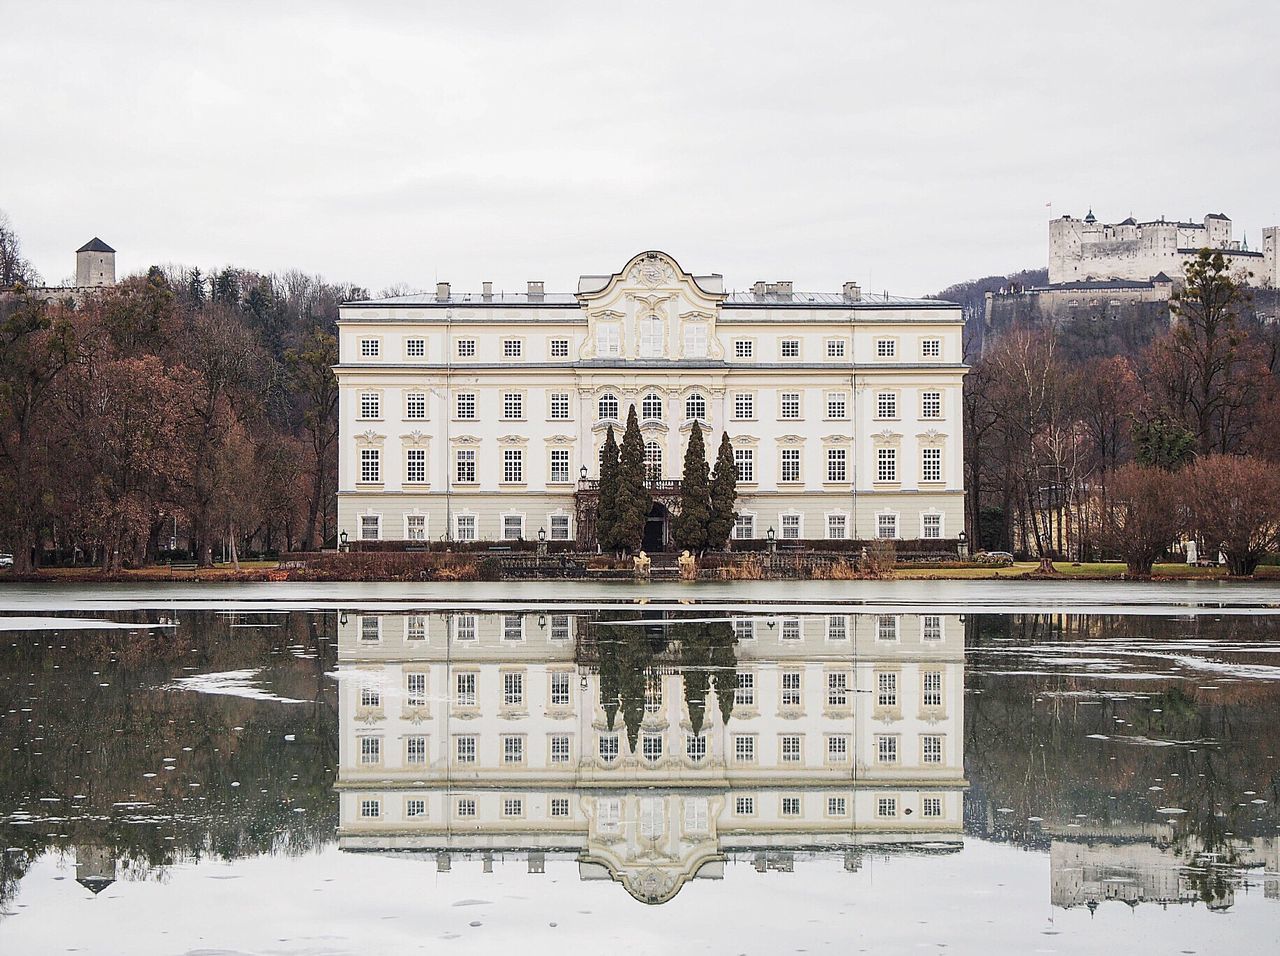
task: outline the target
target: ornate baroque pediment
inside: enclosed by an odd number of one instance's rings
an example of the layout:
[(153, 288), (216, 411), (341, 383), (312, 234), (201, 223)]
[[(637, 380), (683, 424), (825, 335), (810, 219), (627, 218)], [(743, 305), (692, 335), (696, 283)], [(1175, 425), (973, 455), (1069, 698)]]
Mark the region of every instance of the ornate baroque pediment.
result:
[(385, 440), (385, 436), (377, 433), (370, 429), (364, 432), (358, 433), (354, 436), (358, 444), (375, 445), (381, 445)]
[(471, 445), (480, 444), (482, 440), (478, 437), (469, 435), (460, 435), (458, 436), (454, 436), (451, 440), (454, 444)]
[(424, 445), (430, 442), (431, 436), (419, 430), (414, 430), (401, 436), (402, 441), (408, 444), (415, 445)]

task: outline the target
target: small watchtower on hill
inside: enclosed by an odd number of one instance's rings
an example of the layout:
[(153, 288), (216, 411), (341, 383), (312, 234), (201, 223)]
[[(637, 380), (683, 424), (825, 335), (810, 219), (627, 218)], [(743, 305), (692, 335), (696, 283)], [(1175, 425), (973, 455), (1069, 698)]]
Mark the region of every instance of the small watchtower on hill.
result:
[(95, 237), (76, 251), (76, 287), (89, 287), (110, 286), (116, 283), (115, 257), (116, 251), (99, 238)]

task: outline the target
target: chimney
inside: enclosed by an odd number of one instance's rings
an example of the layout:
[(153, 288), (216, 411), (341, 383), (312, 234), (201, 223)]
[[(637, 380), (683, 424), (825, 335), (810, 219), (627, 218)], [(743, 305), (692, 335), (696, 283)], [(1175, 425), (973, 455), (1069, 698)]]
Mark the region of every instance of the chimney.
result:
[(482, 284), (482, 301), (492, 301), (493, 295), (492, 281), (484, 281)]
[(767, 295), (776, 297), (778, 290), (778, 284), (775, 282), (765, 283), (765, 291)]
[(861, 292), (859, 284), (854, 281), (848, 281), (843, 284), (843, 296), (846, 301), (855, 302), (861, 301)]
[(543, 301), (544, 295), (544, 282), (530, 280), (527, 285), (528, 295), (529, 302), (538, 302)]
[(790, 298), (793, 294), (793, 285), (792, 281), (778, 281), (776, 285), (777, 294), (781, 297)]
[(752, 287), (752, 294), (757, 297), (762, 297), (766, 294), (767, 288), (765, 281), (756, 281)]
[(440, 302), (448, 301), (450, 297), (450, 284), (447, 282), (438, 282), (436, 289), (436, 300)]

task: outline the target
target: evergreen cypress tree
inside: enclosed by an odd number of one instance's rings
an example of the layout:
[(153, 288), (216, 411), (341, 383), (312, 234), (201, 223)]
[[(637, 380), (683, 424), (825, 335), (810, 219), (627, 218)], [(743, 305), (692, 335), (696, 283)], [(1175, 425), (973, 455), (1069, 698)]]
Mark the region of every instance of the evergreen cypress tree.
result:
[(697, 555), (704, 551), (709, 545), (708, 526), (712, 515), (710, 491), (705, 449), (700, 427), (695, 420), (685, 456), (681, 489), (680, 513), (675, 517), (673, 530), (676, 546)]
[(614, 503), (615, 516), (612, 527), (614, 549), (638, 551), (643, 541), (645, 525), (651, 506), (651, 501), (646, 481), (644, 462), (644, 447), (635, 406), (631, 405), (619, 456), (617, 491)]
[(618, 490), (619, 450), (611, 424), (607, 431), (602, 453), (600, 466), (599, 489), (595, 524), (597, 541), (602, 551), (609, 552), (617, 550), (615, 526), (617, 513), (616, 507)]
[(707, 524), (706, 548), (717, 549), (723, 547), (733, 529), (736, 518), (735, 510), (737, 491), (737, 469), (733, 455), (733, 449), (726, 431), (720, 442), (714, 473), (710, 483), (710, 515)]

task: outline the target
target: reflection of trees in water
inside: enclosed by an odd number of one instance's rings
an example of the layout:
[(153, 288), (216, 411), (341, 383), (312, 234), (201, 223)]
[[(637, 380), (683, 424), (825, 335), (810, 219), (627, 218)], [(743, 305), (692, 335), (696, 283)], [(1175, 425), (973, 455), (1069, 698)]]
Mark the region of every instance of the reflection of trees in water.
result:
[(681, 676), (684, 698), (695, 734), (701, 732), (705, 717), (708, 694), (714, 692), (723, 718), (727, 721), (736, 687), (736, 661), (733, 631), (728, 619), (709, 621), (682, 621), (635, 610), (601, 611), (588, 628), (592, 645), (589, 655), (599, 672), (601, 700), (609, 729), (614, 730), (617, 714), (621, 712), (630, 747), (635, 750), (647, 698), (666, 673), (678, 672)]
[[(1165, 657), (1125, 656), (1126, 668), (1169, 676), (1137, 681), (1072, 676), (1056, 667), (1033, 673), (991, 675), (987, 671), (1038, 671), (1015, 656), (988, 657), (971, 651), (1077, 641), (1120, 642), (1127, 649), (1186, 640), (1224, 644), (1277, 639), (1280, 622), (1256, 617), (1198, 617), (1191, 619), (1093, 615), (971, 615), (966, 622), (966, 641), (971, 653), (966, 700), (966, 772), (973, 785), (966, 815), (969, 828), (1016, 841), (1036, 842), (1042, 839), (1027, 817), (1066, 823), (1076, 814), (1087, 814), (1091, 824), (1170, 824), (1177, 853), (1216, 852), (1228, 862), (1235, 857), (1233, 838), (1274, 833), (1280, 778), (1274, 757), (1274, 728), (1280, 715), (1280, 699), (1272, 682), (1246, 680), (1235, 683), (1178, 669)], [(1184, 809), (1187, 813), (1168, 817), (1154, 812), (1165, 805)], [(1143, 740), (1204, 742), (1169, 746), (1148, 746)], [(1108, 691), (1147, 695), (1146, 700), (1105, 696)], [(1249, 789), (1268, 801), (1264, 808), (1250, 803)], [(1274, 655), (1257, 655), (1257, 662), (1275, 664)], [(1232, 660), (1249, 660), (1248, 651), (1232, 653)], [(1012, 808), (1013, 814), (997, 814), (998, 807)], [(1106, 735), (1110, 740), (1089, 739), (1091, 734)]]
[[(63, 818), (56, 826), (0, 824), (5, 847), (0, 864), (0, 911), (5, 909), (23, 873), (44, 851), (103, 846), (135, 876), (159, 870), (179, 859), (232, 858), (266, 852), (303, 853), (331, 841), (338, 817), (332, 787), (337, 761), (336, 687), (324, 675), (337, 637), (332, 619), (296, 613), (262, 619), (280, 627), (229, 627), (227, 618), (212, 613), (183, 611), (177, 627), (136, 631), (40, 631), (12, 634), (0, 668), (0, 685), (19, 713), (0, 715), (0, 810)], [(178, 676), (261, 667), (260, 680), (278, 695), (311, 703), (286, 704), (163, 689)], [(158, 619), (155, 612), (112, 614), (113, 619), (141, 623)], [(164, 757), (178, 758), (166, 772)]]

